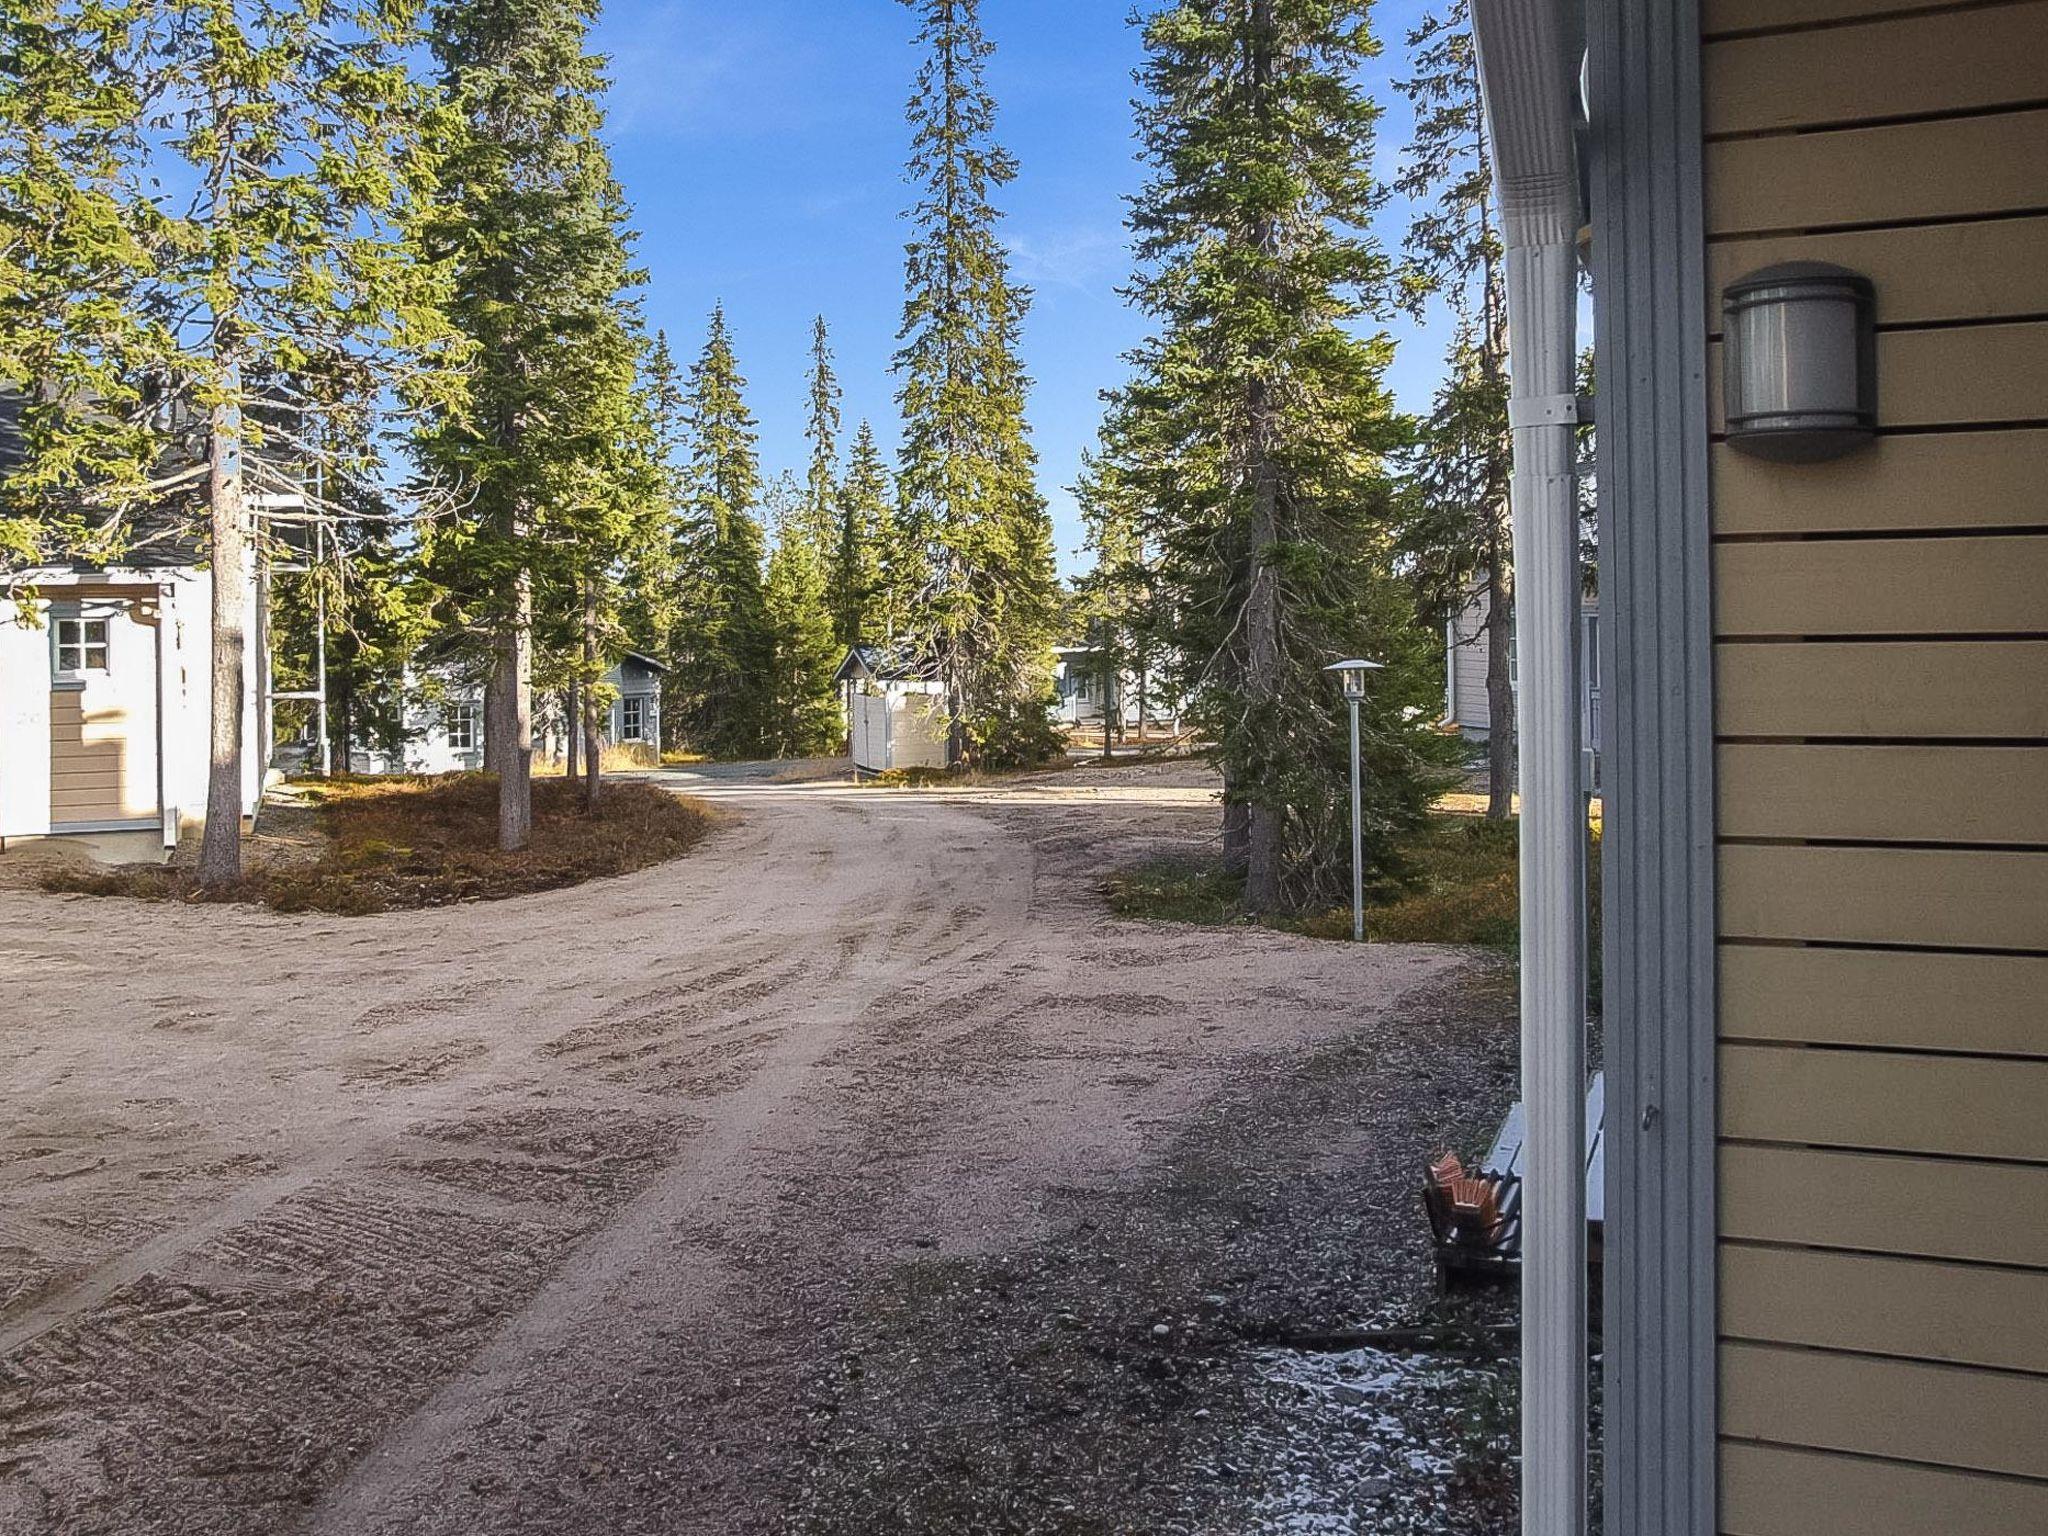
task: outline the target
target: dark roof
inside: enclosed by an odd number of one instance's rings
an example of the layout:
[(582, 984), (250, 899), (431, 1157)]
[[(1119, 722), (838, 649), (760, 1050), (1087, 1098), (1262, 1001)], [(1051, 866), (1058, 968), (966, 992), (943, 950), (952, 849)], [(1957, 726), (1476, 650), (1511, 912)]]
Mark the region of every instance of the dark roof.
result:
[(841, 683), (863, 676), (876, 681), (927, 681), (937, 676), (937, 665), (930, 652), (902, 644), (857, 645), (850, 648), (835, 677), (835, 682)]
[(652, 671), (665, 674), (669, 669), (668, 665), (646, 652), (630, 648), (622, 652), (621, 660), (634, 660)]

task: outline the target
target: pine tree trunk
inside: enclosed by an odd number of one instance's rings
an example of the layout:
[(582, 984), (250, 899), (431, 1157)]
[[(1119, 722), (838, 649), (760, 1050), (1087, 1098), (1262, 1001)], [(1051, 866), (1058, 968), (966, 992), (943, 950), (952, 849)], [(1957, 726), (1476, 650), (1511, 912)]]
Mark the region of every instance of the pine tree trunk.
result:
[(247, 664), (244, 601), (244, 567), (248, 551), (239, 423), (231, 406), (213, 407), (209, 438), (209, 492), (211, 535), (210, 759), (206, 816), (197, 871), (199, 883), (209, 888), (228, 884), (240, 879), (244, 709)]
[(1226, 776), (1222, 818), (1222, 859), (1225, 875), (1242, 879), (1248, 871), (1250, 818), (1248, 805), (1231, 797), (1231, 787)]
[(512, 731), (501, 724), (505, 717), (507, 699), (505, 681), (497, 661), (497, 642), (494, 638), (493, 658), (484, 683), (484, 708), (485, 730), (482, 755), (483, 770), (498, 777), (502, 781), (507, 771), (507, 753), (512, 741)]
[(572, 782), (579, 778), (581, 750), (580, 729), (581, 711), (579, 686), (573, 682), (565, 691), (562, 700), (564, 739), (565, 778)]
[(1488, 649), (1486, 681), (1489, 714), (1488, 757), (1489, 792), (1486, 814), (1489, 819), (1505, 819), (1510, 815), (1516, 775), (1516, 705), (1509, 664), (1513, 629), (1512, 606), (1512, 578), (1506, 567), (1506, 552), (1497, 539), (1488, 566), (1486, 588), (1489, 607), (1486, 622)]
[(601, 736), (595, 680), (600, 656), (596, 582), (587, 576), (583, 583), (583, 643), (582, 718), (580, 723), (583, 736), (585, 761), (583, 806), (586, 813), (594, 812), (599, 804), (601, 784)]
[(488, 692), (487, 746), (494, 736), (499, 743), (499, 847), (502, 852), (518, 852), (530, 843), (532, 820), (531, 781), (531, 577), (523, 571), (516, 579), (513, 606), (495, 637), (491, 688)]
[[(1270, 466), (1262, 466), (1257, 475), (1265, 484), (1255, 490), (1255, 505), (1263, 504), (1263, 512), (1255, 512), (1254, 533), (1255, 565), (1246, 616), (1249, 644), (1247, 702), (1258, 715), (1278, 699), (1280, 663), (1277, 575), (1265, 562), (1265, 552), (1275, 540), (1270, 499), (1276, 494)], [(1255, 914), (1274, 911), (1281, 903), (1283, 809), (1256, 799), (1247, 805), (1245, 905)]]

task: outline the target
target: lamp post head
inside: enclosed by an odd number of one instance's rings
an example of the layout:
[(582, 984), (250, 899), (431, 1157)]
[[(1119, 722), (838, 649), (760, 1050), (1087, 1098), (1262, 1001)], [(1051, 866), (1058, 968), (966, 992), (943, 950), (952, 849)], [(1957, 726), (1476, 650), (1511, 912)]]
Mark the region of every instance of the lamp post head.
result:
[(1385, 669), (1384, 664), (1364, 659), (1352, 659), (1336, 662), (1323, 668), (1324, 672), (1337, 674), (1346, 699), (1360, 699), (1364, 697), (1369, 672)]

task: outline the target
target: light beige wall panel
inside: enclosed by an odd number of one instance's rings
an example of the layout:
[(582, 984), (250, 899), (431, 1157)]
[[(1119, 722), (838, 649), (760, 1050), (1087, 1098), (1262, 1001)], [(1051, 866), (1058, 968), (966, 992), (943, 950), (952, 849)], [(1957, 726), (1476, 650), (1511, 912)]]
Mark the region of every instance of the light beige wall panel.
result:
[(1720, 933), (1724, 937), (2048, 951), (2048, 852), (2028, 851), (1749, 845), (1724, 845), (1718, 852)]
[(1890, 18), (1848, 26), (1709, 43), (1703, 50), (1703, 130), (1709, 135), (1761, 132), (1895, 119), (1906, 116), (2012, 106), (2042, 100), (2041, 60), (2048, 51), (2048, 6), (2029, 2), (1967, 12)]
[(1869, 1255), (1724, 1244), (1719, 1263), (1720, 1328), (1726, 1338), (1881, 1354), (1946, 1363), (2048, 1373), (2048, 1328), (2015, 1326), (2019, 1320), (2048, 1317), (2048, 1271), (2008, 1269)]
[(2048, 1378), (1737, 1343), (1721, 1349), (1721, 1422), (1724, 1435), (2038, 1478), (2048, 1477)]
[(1716, 648), (1716, 729), (1721, 735), (1895, 738), (2048, 738), (2048, 641), (2013, 641), (1746, 643), (1724, 643)]
[(1925, 1055), (1807, 1047), (1733, 1044), (1720, 1049), (1721, 1134), (1728, 1138), (1961, 1157), (2048, 1162), (2048, 1061)]
[(1724, 1039), (1769, 1040), (2048, 1057), (2048, 957), (1727, 944), (1719, 954), (1720, 1031)]
[[(2048, 429), (1999, 429), (1922, 435), (1887, 436), (1845, 458), (1824, 464), (1798, 465), (1763, 462), (1718, 443), (1711, 452), (1715, 532), (1723, 535), (1864, 531), (1879, 532), (2027, 526), (2048, 528)], [(2044, 283), (2048, 285), (2048, 229), (2036, 254)]]
[(1835, 635), (2048, 634), (2048, 536), (2012, 536), (1735, 543), (1718, 545), (1714, 557), (1715, 620), (1718, 636)]
[[(1708, 287), (1711, 329), (1720, 333), (1719, 296), (1730, 282), (1760, 268), (1788, 261), (1828, 261), (1866, 274), (1876, 287), (1877, 321), (1886, 326), (2048, 314), (2048, 264), (2041, 257), (2048, 244), (2048, 217), (2028, 217), (1895, 228), (1715, 241), (1708, 246)], [(1823, 469), (1846, 467), (1846, 460)]]
[(1722, 1238), (2048, 1268), (2048, 1173), (2039, 1167), (1813, 1149), (1732, 1144), (1723, 1146), (1717, 1163)]
[(1837, 226), (1932, 221), (2003, 212), (2039, 212), (2048, 200), (2048, 109), (1710, 144), (1705, 151), (1706, 224), (1709, 235), (1823, 230)]
[(1724, 744), (1717, 753), (1718, 832), (1722, 837), (2048, 844), (2048, 747), (1813, 745), (1808, 744)]
[(1940, 0), (1702, 0), (1700, 7), (1701, 31), (1708, 38), (1731, 32), (1786, 29), (1825, 23), (1866, 20), (1903, 12), (1925, 10)]
[(1720, 1528), (1728, 1536), (1995, 1536), (2035, 1536), (2048, 1529), (2048, 1485), (1941, 1468), (1872, 1461), (1787, 1447), (1724, 1442), (1720, 1450)]

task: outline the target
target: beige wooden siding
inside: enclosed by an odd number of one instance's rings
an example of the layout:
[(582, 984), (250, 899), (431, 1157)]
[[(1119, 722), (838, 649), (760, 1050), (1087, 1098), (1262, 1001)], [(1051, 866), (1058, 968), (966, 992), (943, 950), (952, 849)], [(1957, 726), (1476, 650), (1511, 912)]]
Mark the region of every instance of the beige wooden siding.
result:
[(1721, 1035), (1728, 1039), (1979, 1053), (2011, 1057), (2048, 1057), (2048, 958), (2039, 955), (1892, 951), (1732, 943), (1722, 948), (1719, 970)]
[(105, 712), (95, 711), (89, 720), (81, 705), (81, 693), (57, 689), (51, 693), (51, 821), (58, 823), (119, 819), (127, 815), (125, 787), (126, 774), (121, 720), (105, 718)]
[(1731, 1536), (1925, 1536), (1952, 1531), (2027, 1536), (2048, 1529), (2048, 1484), (1906, 1463), (1888, 1462), (1774, 1446), (1731, 1442), (1724, 1446), (1721, 1470), (1723, 1529)]
[(2014, 1367), (2048, 1374), (2048, 1329), (2016, 1326), (2021, 1320), (2048, 1317), (2048, 1272), (1872, 1255), (1732, 1244), (1724, 1246), (1720, 1262), (1721, 1312), (1724, 1333), (1734, 1339), (1893, 1355), (1941, 1363)]
[(1724, 1240), (1862, 1251), (2048, 1270), (2048, 1181), (2037, 1166), (1730, 1142), (1720, 1150), (1720, 1228)]
[(1705, 154), (1707, 221), (1712, 234), (1765, 233), (2041, 212), (2048, 178), (2048, 109), (1791, 136), (1734, 140), (1709, 144)]
[(2036, 5), (2016, 4), (1997, 7), (1964, 28), (1946, 14), (1876, 18), (1844, 27), (1708, 43), (1704, 53), (1703, 127), (1710, 136), (1866, 123), (1929, 113), (2038, 103), (2042, 99), (2041, 60), (2048, 51), (2048, 12)]
[(1964, 630), (1980, 635), (2048, 632), (2048, 535), (1941, 539), (1867, 539), (1722, 545), (1716, 563), (1715, 598), (1719, 633), (1726, 637), (1782, 634), (1843, 635), (1942, 635)]
[[(1817, 1448), (2048, 1480), (2048, 1377), (1732, 1342), (1722, 1348), (1723, 1425), (1728, 1436), (1778, 1444), (1811, 1444)], [(1953, 1536), (1956, 1527), (1945, 1526), (1941, 1536)]]
[(2048, 738), (2048, 640), (1840, 643), (1723, 643), (1716, 658), (1716, 727), (1724, 737), (1797, 736), (1816, 738)]
[[(1883, 437), (1871, 448), (1830, 465), (1780, 465), (1745, 456), (1722, 444), (1712, 450), (1712, 474), (1716, 533), (1765, 535), (1855, 532), (1908, 532), (2039, 527), (2043, 520), (2043, 494), (2048, 485), (2048, 429), (1958, 431)], [(2048, 252), (2048, 221), (2044, 221), (2038, 251)], [(2038, 263), (2048, 288), (2048, 259)], [(2048, 314), (2048, 292), (2040, 302)]]
[(2048, 847), (2048, 754), (2029, 747), (1748, 743), (1727, 743), (1717, 753), (1722, 806), (1721, 834), (1735, 838), (2024, 844)]
[(1727, 34), (1754, 31), (1774, 31), (1833, 22), (1866, 20), (1900, 12), (1930, 10), (1930, 0), (1701, 0), (1702, 32), (1709, 39)]
[(1720, 974), (1722, 1529), (1728, 1536), (2013, 1535), (2048, 1523), (2048, 1004), (2048, 256), (2048, 0), (1946, 6), (1881, 0), (1705, 0), (1703, 63), (1711, 432), (1720, 433), (1718, 292), (1736, 276), (1784, 260), (1830, 260), (1868, 274), (1877, 288), (1879, 443), (1835, 464), (1786, 467), (1713, 447)]

